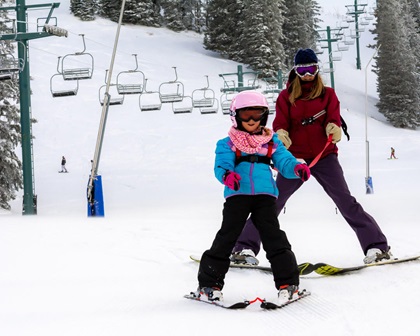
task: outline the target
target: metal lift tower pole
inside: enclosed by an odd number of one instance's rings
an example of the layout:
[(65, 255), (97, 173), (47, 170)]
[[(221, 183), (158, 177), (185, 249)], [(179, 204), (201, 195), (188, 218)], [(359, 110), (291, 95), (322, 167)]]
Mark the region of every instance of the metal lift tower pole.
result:
[(123, 0), (115, 39), (113, 52), (109, 69), (101, 116), (94, 156), (92, 163), (92, 167), (87, 189), (88, 211), (88, 217), (104, 217), (104, 210), (102, 186), (102, 180), (100, 175), (97, 175), (105, 130), (110, 101), (111, 97), (109, 93), (109, 88), (111, 84), (112, 73), (117, 49), (120, 31), (124, 12), (125, 0)]

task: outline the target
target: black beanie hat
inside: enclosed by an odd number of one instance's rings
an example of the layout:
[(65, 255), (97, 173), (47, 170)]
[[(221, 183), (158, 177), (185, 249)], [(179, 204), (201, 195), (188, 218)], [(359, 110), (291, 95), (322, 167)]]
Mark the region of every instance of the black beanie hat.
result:
[(294, 65), (298, 65), (309, 64), (318, 63), (318, 59), (314, 51), (313, 50), (308, 48), (309, 49), (299, 49), (296, 54), (294, 60)]

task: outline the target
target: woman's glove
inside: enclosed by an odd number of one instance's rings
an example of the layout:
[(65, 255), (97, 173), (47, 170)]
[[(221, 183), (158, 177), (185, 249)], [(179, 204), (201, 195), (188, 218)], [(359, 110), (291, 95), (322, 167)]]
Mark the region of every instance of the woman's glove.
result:
[(275, 133), (277, 133), (279, 140), (283, 141), (282, 142), (286, 148), (287, 149), (291, 146), (292, 142), (289, 136), (288, 132), (282, 129), (280, 129)]
[(334, 143), (334, 144), (340, 141), (341, 139), (341, 133), (342, 135), (341, 129), (340, 127), (333, 123), (328, 123), (326, 127), (326, 133), (328, 137), (331, 133), (332, 135), (332, 143)]
[(310, 171), (309, 167), (305, 164), (297, 164), (294, 169), (296, 176), (300, 177), (301, 180), (305, 182), (306, 181), (308, 180), (311, 174)]
[(229, 188), (235, 191), (238, 191), (240, 187), (240, 183), (239, 180), (241, 180), (241, 176), (238, 174), (232, 171), (227, 171), (223, 176), (223, 183)]

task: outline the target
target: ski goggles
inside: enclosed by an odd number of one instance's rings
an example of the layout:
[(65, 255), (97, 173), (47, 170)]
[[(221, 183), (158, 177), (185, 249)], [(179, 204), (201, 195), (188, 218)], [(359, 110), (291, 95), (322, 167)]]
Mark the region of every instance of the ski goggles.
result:
[(251, 119), (255, 121), (260, 121), (266, 114), (267, 110), (268, 109), (255, 107), (256, 108), (248, 108), (237, 110), (237, 117), (240, 121), (245, 122), (249, 122)]
[(294, 68), (295, 72), (299, 77), (303, 77), (307, 75), (314, 76), (318, 73), (319, 69), (318, 65), (314, 64), (310, 65), (296, 66)]

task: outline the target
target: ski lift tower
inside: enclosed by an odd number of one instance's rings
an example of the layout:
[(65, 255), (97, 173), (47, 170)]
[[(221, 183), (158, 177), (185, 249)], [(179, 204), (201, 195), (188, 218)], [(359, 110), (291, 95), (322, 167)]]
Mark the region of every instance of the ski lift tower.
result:
[[(52, 26), (48, 25), (54, 9), (59, 7), (60, 3), (51, 3), (27, 5), (25, 0), (16, 0), (16, 6), (0, 7), (0, 11), (15, 11), (17, 20), (17, 32), (14, 34), (8, 34), (0, 35), (0, 40), (9, 40), (18, 42), (18, 57), (23, 60), (23, 66), (19, 73), (20, 107), (20, 113), (22, 153), (23, 179), (24, 188), (23, 203), (23, 215), (37, 214), (37, 200), (35, 195), (32, 146), (31, 123), (30, 78), (30, 74), (28, 58), (28, 41), (34, 39), (48, 37), (53, 35), (58, 36), (67, 36), (67, 31), (56, 26)], [(49, 13), (45, 20), (43, 31), (39, 32), (27, 32), (27, 9), (39, 9), (44, 7), (49, 9)]]
[(326, 32), (326, 37), (324, 38), (319, 38), (318, 41), (321, 42), (327, 42), (328, 48), (329, 66), (330, 80), (332, 89), (333, 88), (335, 88), (334, 77), (334, 67), (333, 62), (334, 60), (332, 56), (333, 51), (332, 48), (332, 42), (337, 42), (342, 39), (342, 31), (341, 33), (342, 28), (331, 29), (328, 25), (325, 30), (318, 30), (318, 32)]
[(354, 0), (354, 4), (352, 5), (346, 5), (347, 11), (347, 15), (354, 17), (355, 27), (355, 31), (356, 49), (357, 53), (356, 62), (356, 66), (358, 70), (361, 70), (360, 52), (359, 41), (359, 34), (362, 30), (359, 27), (359, 19), (358, 21), (359, 16), (365, 13), (365, 8), (368, 4), (358, 4), (357, 0)]

